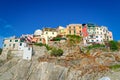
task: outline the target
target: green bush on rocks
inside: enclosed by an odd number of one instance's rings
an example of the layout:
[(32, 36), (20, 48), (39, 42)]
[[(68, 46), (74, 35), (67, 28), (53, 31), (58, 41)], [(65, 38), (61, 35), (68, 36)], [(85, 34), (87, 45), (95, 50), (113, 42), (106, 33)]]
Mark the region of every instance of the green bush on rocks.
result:
[(63, 55), (63, 50), (61, 49), (59, 49), (53, 48), (51, 52), (51, 56), (56, 56), (54, 57), (61, 56)]

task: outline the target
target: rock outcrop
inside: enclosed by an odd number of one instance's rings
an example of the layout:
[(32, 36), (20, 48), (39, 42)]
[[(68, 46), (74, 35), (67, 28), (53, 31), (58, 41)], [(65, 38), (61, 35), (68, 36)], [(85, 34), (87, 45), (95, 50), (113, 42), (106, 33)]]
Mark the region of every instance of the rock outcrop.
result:
[[(44, 47), (38, 47), (34, 46), (33, 51), (34, 52), (33, 55), (32, 60), (29, 61), (21, 59), (17, 57), (15, 59), (15, 57), (6, 62), (5, 64), (0, 67), (0, 80), (97, 80), (105, 76), (109, 77), (112, 80), (119, 80), (120, 78), (120, 71), (109, 71), (111, 70), (99, 72), (96, 71), (90, 72), (92, 67), (90, 66), (94, 65), (94, 62), (91, 61), (95, 61), (100, 64), (103, 64), (102, 60), (104, 61), (109, 60), (114, 62), (116, 61), (116, 57), (111, 55), (111, 56), (108, 55), (104, 53), (101, 55), (101, 59), (98, 54), (95, 55), (99, 57), (98, 58), (92, 59), (89, 57), (88, 58), (81, 55), (82, 54), (77, 55), (77, 54), (74, 55), (72, 54), (68, 56), (68, 63), (71, 65), (69, 66), (60, 65), (60, 61), (59, 58), (55, 58), (59, 61), (57, 63), (51, 60), (52, 61), (48, 61), (49, 59), (46, 61), (38, 61), (40, 60), (39, 57), (44, 57), (47, 52), (46, 48)], [(82, 68), (80, 69), (75, 69), (71, 66), (77, 67), (72, 64), (78, 64), (79, 68)], [(62, 59), (61, 63), (65, 63)], [(118, 62), (119, 61), (119, 57), (117, 57)], [(115, 55), (120, 55), (118, 54), (112, 54)], [(105, 57), (104, 55), (106, 55), (106, 59)], [(71, 61), (69, 59), (70, 57)], [(84, 73), (83, 75), (83, 71)]]

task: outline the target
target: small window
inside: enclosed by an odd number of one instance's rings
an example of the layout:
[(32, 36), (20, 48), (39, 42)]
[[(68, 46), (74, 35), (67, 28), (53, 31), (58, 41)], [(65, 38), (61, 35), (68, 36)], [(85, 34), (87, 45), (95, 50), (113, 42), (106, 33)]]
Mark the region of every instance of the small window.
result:
[(4, 47), (6, 47), (6, 44), (4, 44)]
[(9, 41), (12, 42), (12, 40)]
[(30, 48), (27, 49), (30, 50)]
[(8, 45), (11, 46), (11, 44)]
[(39, 40), (42, 41), (42, 39)]
[(45, 33), (48, 34), (48, 32)]
[(75, 25), (74, 28), (75, 30)]
[(68, 27), (71, 28), (71, 26)]
[(54, 32), (51, 33), (54, 34)]
[(15, 40), (15, 42), (18, 42), (18, 40)]
[(98, 36), (95, 37), (98, 38)]
[(98, 39), (97, 42), (99, 41)]
[(69, 34), (71, 34), (71, 31), (69, 31)]
[(81, 26), (79, 26), (79, 29), (81, 29)]
[(22, 43), (20, 43), (20, 46), (22, 46)]
[(91, 41), (94, 42), (94, 40)]
[(75, 29), (74, 31), (74, 35), (76, 33)]

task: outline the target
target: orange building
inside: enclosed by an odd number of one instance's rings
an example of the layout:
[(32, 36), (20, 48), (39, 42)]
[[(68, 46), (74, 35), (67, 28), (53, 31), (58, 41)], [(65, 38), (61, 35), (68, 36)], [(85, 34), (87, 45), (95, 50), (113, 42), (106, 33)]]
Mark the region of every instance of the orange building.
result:
[(75, 35), (82, 36), (82, 24), (69, 24), (70, 25), (67, 25), (66, 29), (65, 32), (66, 30), (66, 35)]

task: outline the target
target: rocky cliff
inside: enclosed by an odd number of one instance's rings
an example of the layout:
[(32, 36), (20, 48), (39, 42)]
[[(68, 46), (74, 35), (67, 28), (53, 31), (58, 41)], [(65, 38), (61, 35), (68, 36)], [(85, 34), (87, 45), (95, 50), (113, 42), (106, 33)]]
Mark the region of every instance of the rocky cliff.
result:
[[(88, 66), (87, 66), (90, 63), (86, 64), (85, 63), (89, 60), (86, 60), (91, 58), (83, 58), (83, 55), (82, 57), (79, 62), (78, 60), (76, 63), (81, 63), (78, 65), (82, 65), (80, 66), (82, 68), (80, 69), (76, 69), (72, 67), (71, 67), (73, 63), (74, 62), (69, 63), (72, 64), (69, 66), (61, 65), (53, 61), (53, 62), (48, 59), (43, 61), (39, 58), (41, 57), (43, 58), (47, 52), (46, 48), (44, 47), (38, 47), (34, 46), (34, 54), (31, 61), (23, 60), (22, 59), (17, 57), (16, 59), (15, 57), (8, 61), (3, 65), (0, 68), (0, 80), (97, 80), (105, 76), (111, 77), (109, 78), (112, 80), (119, 80), (120, 78), (120, 72), (118, 69), (116, 73), (116, 71), (113, 71), (107, 70), (99, 72), (95, 71), (90, 72), (92, 73), (86, 72), (83, 74), (84, 69), (87, 69), (85, 68), (89, 67), (89, 69), (92, 69)], [(61, 62), (59, 63), (63, 64), (66, 62), (64, 60)], [(96, 59), (99, 63), (100, 60), (97, 60), (100, 58)], [(70, 58), (70, 54), (69, 56), (66, 58)], [(71, 58), (73, 62), (75, 59), (74, 60)], [(59, 61), (58, 57), (57, 60)], [(84, 64), (84, 67), (82, 67), (81, 66), (83, 66)], [(69, 61), (69, 60), (70, 59), (66, 60)], [(100, 59), (102, 59), (101, 57)], [(91, 70), (89, 70), (87, 70), (89, 71)]]

